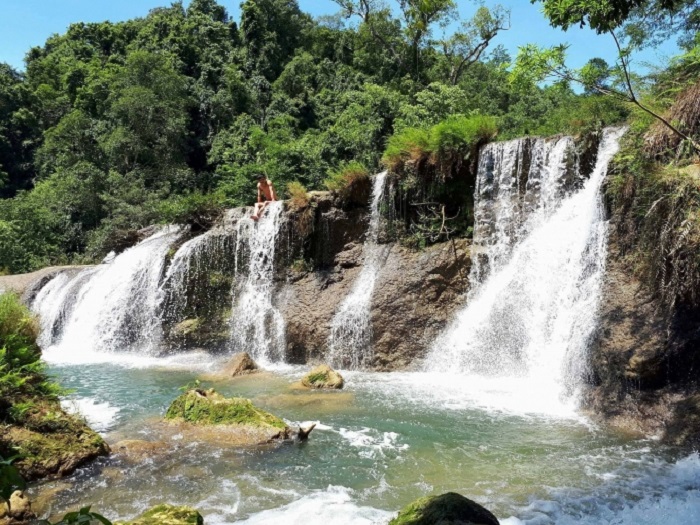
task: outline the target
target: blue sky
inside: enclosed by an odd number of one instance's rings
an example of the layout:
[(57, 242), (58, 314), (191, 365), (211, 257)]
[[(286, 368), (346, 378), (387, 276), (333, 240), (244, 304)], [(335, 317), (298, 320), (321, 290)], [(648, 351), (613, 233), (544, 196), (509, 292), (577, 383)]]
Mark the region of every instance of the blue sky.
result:
[[(151, 8), (170, 4), (170, 0), (0, 0), (0, 62), (7, 62), (18, 69), (23, 69), (23, 57), (30, 47), (40, 45), (52, 34), (64, 32), (71, 22), (81, 22), (119, 21), (146, 15)], [(614, 52), (610, 38), (596, 35), (588, 29), (572, 29), (565, 33), (549, 26), (536, 5), (532, 5), (529, 0), (486, 0), (487, 7), (499, 3), (510, 8), (512, 12), (512, 27), (498, 36), (494, 43), (504, 45), (514, 56), (519, 46), (532, 42), (542, 45), (570, 44), (569, 58), (572, 65), (580, 66), (590, 58), (600, 56), (610, 61), (614, 60)], [(677, 51), (674, 43), (670, 42), (660, 49), (647, 51), (636, 56), (634, 66), (641, 67), (644, 62), (656, 64), (664, 61)], [(314, 16), (337, 13), (338, 7), (332, 0), (299, 0), (300, 7)], [(474, 12), (476, 4), (472, 1), (458, 0), (461, 17), (467, 18)], [(219, 0), (234, 18), (238, 20), (240, 0)]]

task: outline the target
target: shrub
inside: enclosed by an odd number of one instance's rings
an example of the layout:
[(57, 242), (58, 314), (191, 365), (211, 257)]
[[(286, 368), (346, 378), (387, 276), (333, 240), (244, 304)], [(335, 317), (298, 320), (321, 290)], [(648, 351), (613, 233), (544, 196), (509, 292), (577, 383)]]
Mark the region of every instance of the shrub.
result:
[(223, 194), (219, 192), (205, 194), (200, 192), (193, 192), (188, 194), (174, 197), (162, 202), (159, 207), (159, 217), (162, 222), (173, 224), (188, 224), (196, 231), (205, 230), (211, 228), (216, 221), (222, 216), (225, 210), (225, 198)]
[(309, 205), (309, 197), (306, 189), (299, 181), (293, 181), (287, 184), (287, 193), (290, 199), (292, 207), (296, 209), (300, 209), (305, 208)]

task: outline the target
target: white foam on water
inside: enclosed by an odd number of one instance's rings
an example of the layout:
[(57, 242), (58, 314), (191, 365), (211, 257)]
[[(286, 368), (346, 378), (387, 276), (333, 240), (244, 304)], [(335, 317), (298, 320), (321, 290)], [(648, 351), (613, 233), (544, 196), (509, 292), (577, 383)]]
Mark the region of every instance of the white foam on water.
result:
[[(401, 442), (400, 435), (395, 432), (383, 432), (373, 428), (365, 427), (354, 429), (341, 427), (337, 428), (317, 422), (314, 430), (330, 432), (337, 434), (351, 446), (359, 450), (359, 455), (367, 458), (386, 457), (387, 453), (392, 453), (395, 455), (409, 449), (409, 445)], [(305, 422), (300, 426), (305, 426), (309, 422)]]
[(615, 473), (608, 481), (592, 491), (585, 491), (574, 489), (557, 489), (552, 491), (552, 499), (536, 499), (515, 515), (500, 521), (504, 525), (599, 525), (603, 524), (628, 525), (687, 525), (700, 523), (700, 457), (695, 453), (672, 464), (657, 462), (651, 465), (639, 465), (640, 470), (646, 467), (647, 473), (641, 476), (621, 476)]
[(348, 296), (343, 300), (333, 318), (328, 343), (329, 348), (328, 359), (332, 366), (355, 369), (368, 365), (372, 358), (371, 340), (372, 336), (370, 317), (372, 296), (377, 275), (381, 266), (383, 249), (377, 243), (381, 216), (380, 203), (384, 193), (387, 171), (376, 175), (373, 180), (372, 200), (370, 207), (370, 221), (367, 236), (363, 247), (364, 259), (362, 268)]
[[(275, 306), (273, 301), (276, 241), (281, 222), (283, 202), (277, 201), (269, 204), (259, 220), (255, 221), (250, 218), (251, 211), (236, 223), (236, 274), (242, 274), (244, 278), (235, 288), (233, 294), (233, 306), (231, 318), (231, 342), (235, 350), (248, 352), (254, 359), (264, 365), (282, 361), (285, 344), (285, 324), (282, 314)], [(238, 261), (247, 257), (247, 268), (242, 268)]]
[(293, 502), (278, 508), (263, 511), (255, 514), (244, 520), (234, 522), (243, 525), (268, 525), (284, 523), (290, 525), (365, 525), (386, 524), (396, 514), (367, 506), (362, 506), (353, 501), (354, 491), (345, 487), (329, 486), (326, 490), (313, 492), (300, 498)]
[(61, 400), (61, 405), (66, 412), (77, 415), (82, 416), (90, 427), (94, 430), (101, 433), (110, 429), (114, 424), (121, 409), (113, 406), (108, 402), (100, 402), (94, 398), (90, 397), (73, 397)]
[[(158, 232), (116, 257), (111, 263), (88, 269), (75, 276), (74, 281), (86, 280), (73, 300), (74, 305), (67, 315), (59, 337), (55, 338), (55, 343), (45, 349), (44, 356), (47, 361), (94, 362), (96, 354), (114, 353), (122, 355), (130, 353), (140, 356), (154, 355), (158, 352), (162, 333), (158, 308), (161, 301), (160, 282), (166, 261), (167, 251), (180, 233), (179, 226), (162, 227)], [(68, 295), (60, 302), (65, 305)], [(36, 308), (44, 308), (41, 301)]]
[[(490, 272), (482, 283), (477, 283), (468, 303), (444, 333), (436, 340), (426, 361), (428, 372), (458, 373), (468, 392), (480, 397), (475, 385), (485, 388), (487, 407), (501, 398), (509, 410), (520, 406), (527, 411), (541, 411), (548, 414), (571, 413), (575, 410), (577, 394), (584, 372), (589, 339), (597, 324), (598, 304), (606, 254), (607, 230), (600, 192), (609, 161), (616, 152), (623, 130), (615, 129), (604, 133), (593, 173), (580, 190), (567, 197), (540, 187), (538, 191), (546, 199), (524, 224), (522, 240), (514, 244), (509, 256), (501, 245), (512, 240), (494, 243), (496, 256), (490, 265)], [(560, 177), (564, 149), (548, 157), (553, 164), (546, 171)], [(493, 397), (494, 389), (501, 393)]]

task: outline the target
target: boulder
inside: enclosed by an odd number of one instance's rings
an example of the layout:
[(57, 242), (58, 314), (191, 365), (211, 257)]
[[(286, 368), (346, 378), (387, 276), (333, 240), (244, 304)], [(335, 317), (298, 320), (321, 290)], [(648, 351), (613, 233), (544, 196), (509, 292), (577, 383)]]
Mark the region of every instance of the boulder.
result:
[(291, 438), (292, 431), (283, 420), (253, 405), (250, 400), (242, 398), (227, 398), (213, 390), (191, 389), (175, 399), (168, 409), (165, 416), (166, 421), (180, 426), (184, 434), (197, 438), (221, 441), (236, 445), (253, 445)]
[(301, 384), (307, 388), (322, 389), (342, 389), (344, 385), (344, 380), (340, 374), (326, 365), (319, 365), (311, 370), (302, 380)]
[(7, 503), (0, 504), (0, 519), (6, 518), (10, 518), (10, 523), (14, 520), (20, 521), (24, 521), (32, 519), (36, 517), (34, 512), (32, 510), (31, 503), (28, 496), (22, 491), (18, 490), (13, 492), (9, 499), (9, 509)]
[(82, 418), (68, 414), (64, 411), (57, 400), (36, 400), (33, 409), (26, 414), (22, 425), (6, 425), (0, 431), (0, 455), (7, 457), (16, 453), (21, 457), (13, 464), (25, 480), (30, 481), (45, 478), (57, 478), (71, 474), (79, 467), (100, 456), (108, 455), (110, 451), (109, 447), (99, 435), (87, 426)]
[(233, 377), (253, 373), (259, 370), (258, 366), (248, 353), (244, 352), (234, 355), (224, 368), (224, 376)]
[(169, 449), (169, 445), (162, 441), (128, 440), (122, 440), (111, 446), (114, 457), (126, 460), (131, 463), (138, 463), (150, 458), (167, 453)]
[(184, 506), (175, 506), (167, 504), (161, 504), (150, 509), (131, 521), (125, 522), (118, 522), (114, 525), (204, 525), (203, 517), (194, 509)]
[(499, 525), (497, 518), (489, 511), (477, 503), (459, 494), (450, 492), (440, 495), (421, 498), (410, 504), (400, 511), (397, 517), (390, 521), (389, 525)]

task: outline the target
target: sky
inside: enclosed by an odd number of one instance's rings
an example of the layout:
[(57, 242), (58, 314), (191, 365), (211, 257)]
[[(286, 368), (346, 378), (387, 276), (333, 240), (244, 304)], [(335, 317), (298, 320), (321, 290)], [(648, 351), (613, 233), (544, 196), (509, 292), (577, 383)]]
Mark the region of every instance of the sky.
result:
[[(51, 34), (64, 32), (71, 22), (99, 22), (107, 20), (114, 22), (145, 16), (150, 9), (170, 4), (171, 0), (0, 0), (0, 62), (6, 62), (20, 70), (24, 69), (24, 56), (31, 47), (42, 45)], [(493, 42), (493, 46), (501, 43), (514, 57), (519, 46), (529, 43), (544, 45), (569, 44), (569, 62), (574, 67), (582, 66), (590, 58), (601, 57), (612, 63), (615, 59), (615, 52), (613, 43), (609, 36), (597, 36), (592, 30), (575, 28), (565, 32), (550, 27), (540, 11), (540, 6), (531, 4), (529, 0), (486, 0), (484, 5), (491, 6), (499, 3), (511, 9), (511, 29), (500, 33)], [(633, 67), (639, 70), (645, 69), (644, 64), (661, 64), (678, 52), (674, 42), (668, 42), (659, 49), (646, 51), (635, 55)], [(338, 13), (338, 6), (331, 0), (299, 0), (300, 8), (314, 16)], [(461, 17), (469, 18), (476, 8), (476, 2), (469, 0), (457, 0)], [(219, 0), (234, 18), (238, 21), (240, 0)]]

